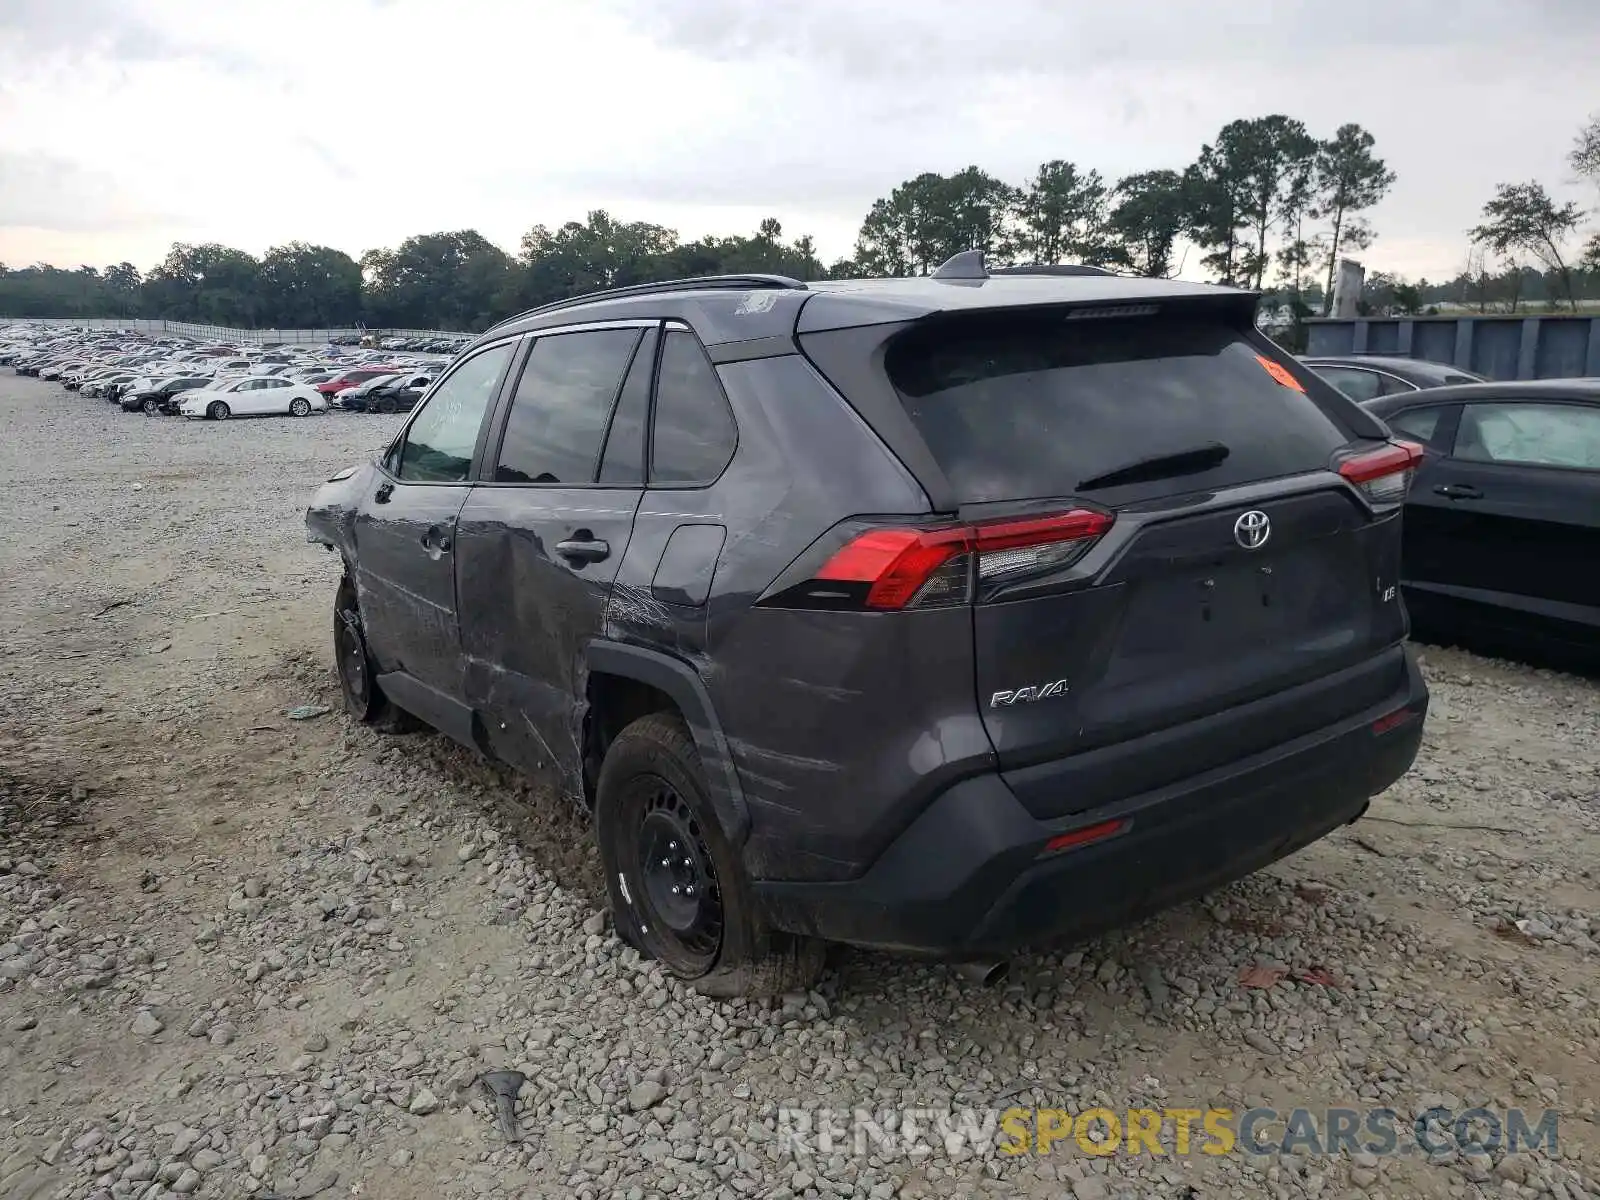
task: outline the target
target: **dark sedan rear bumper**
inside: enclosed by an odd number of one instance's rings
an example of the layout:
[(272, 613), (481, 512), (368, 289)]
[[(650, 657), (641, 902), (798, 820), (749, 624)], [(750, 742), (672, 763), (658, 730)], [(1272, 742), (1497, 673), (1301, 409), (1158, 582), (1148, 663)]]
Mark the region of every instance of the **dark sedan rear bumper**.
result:
[[(1135, 920), (1250, 874), (1361, 816), (1371, 798), (1406, 773), (1418, 752), (1428, 704), (1427, 686), (1408, 651), (1404, 686), (1385, 702), (1339, 723), (1189, 780), (1077, 814), (1068, 822), (1042, 822), (1029, 815), (997, 773), (966, 779), (943, 793), (890, 846), (867, 872), (854, 880), (827, 883), (757, 882), (754, 889), (774, 928), (838, 941), (953, 959), (1004, 956), (1025, 947), (1087, 937)], [(1044, 845), (1055, 836), (1111, 821), (1124, 823), (1103, 841), (1047, 855)]]

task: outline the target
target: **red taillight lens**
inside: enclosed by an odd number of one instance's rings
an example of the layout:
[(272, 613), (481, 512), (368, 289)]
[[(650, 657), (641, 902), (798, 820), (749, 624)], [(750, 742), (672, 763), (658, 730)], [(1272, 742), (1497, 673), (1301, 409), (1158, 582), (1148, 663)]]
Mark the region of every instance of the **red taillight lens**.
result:
[(1415, 472), (1424, 455), (1423, 447), (1414, 443), (1401, 441), (1388, 443), (1377, 449), (1345, 459), (1339, 466), (1339, 473), (1361, 491), (1376, 506), (1395, 505), (1404, 500)]
[(1079, 559), (1114, 522), (1108, 513), (1080, 509), (1049, 516), (1013, 518), (928, 530), (900, 528), (870, 530), (855, 537), (832, 556), (814, 576), (816, 580), (868, 585), (862, 605), (873, 610), (896, 610), (964, 603), (967, 599), (969, 568), (974, 555), (980, 582), (996, 583), (1027, 574), (1066, 566)]

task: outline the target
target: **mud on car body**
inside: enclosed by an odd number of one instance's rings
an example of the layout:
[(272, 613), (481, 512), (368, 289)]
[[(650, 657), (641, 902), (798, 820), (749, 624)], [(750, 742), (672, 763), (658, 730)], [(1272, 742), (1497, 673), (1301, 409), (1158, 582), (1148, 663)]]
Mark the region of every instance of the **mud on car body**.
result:
[(744, 993), (802, 986), (821, 967), (820, 945), (841, 941), (969, 962), (1100, 930), (1251, 872), (1355, 818), (1412, 763), (1428, 703), (1396, 592), (1400, 507), (1418, 452), (1256, 333), (1253, 293), (1085, 271), (994, 271), (967, 254), (929, 278), (811, 283), (754, 275), (624, 288), (534, 310), (485, 332), (431, 388), (385, 452), (325, 483), (308, 511), (308, 535), (344, 558), (333, 627), (345, 702), (358, 718), (394, 730), (418, 721), (551, 782), (592, 812), (618, 933), (709, 993)]

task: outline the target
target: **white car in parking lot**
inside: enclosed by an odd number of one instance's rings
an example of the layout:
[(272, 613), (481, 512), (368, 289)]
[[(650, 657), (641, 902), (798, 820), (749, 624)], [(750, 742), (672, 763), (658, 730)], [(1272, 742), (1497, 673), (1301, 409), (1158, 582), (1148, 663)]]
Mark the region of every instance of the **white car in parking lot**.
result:
[(295, 384), (278, 376), (245, 376), (218, 379), (206, 388), (184, 393), (178, 399), (177, 409), (184, 417), (222, 420), (234, 415), (285, 415), (303, 416), (327, 410), (327, 401), (314, 387)]

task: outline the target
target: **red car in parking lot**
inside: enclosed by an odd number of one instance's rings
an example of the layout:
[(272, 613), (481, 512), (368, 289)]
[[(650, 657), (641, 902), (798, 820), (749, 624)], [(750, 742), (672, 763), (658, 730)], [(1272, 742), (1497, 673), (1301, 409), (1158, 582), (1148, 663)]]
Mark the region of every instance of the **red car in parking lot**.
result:
[(315, 385), (316, 389), (325, 397), (331, 399), (340, 390), (358, 385), (383, 375), (395, 374), (406, 369), (400, 366), (365, 366), (350, 370)]

